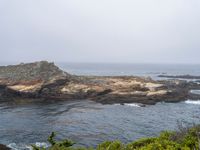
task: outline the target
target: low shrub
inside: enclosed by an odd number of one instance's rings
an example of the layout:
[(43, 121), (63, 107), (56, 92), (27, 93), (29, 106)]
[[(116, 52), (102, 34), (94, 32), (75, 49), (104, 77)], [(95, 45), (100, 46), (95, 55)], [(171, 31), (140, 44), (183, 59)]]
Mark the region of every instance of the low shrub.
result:
[[(200, 125), (196, 126), (194, 126), (190, 128), (181, 128), (179, 131), (175, 132), (164, 131), (157, 137), (146, 138), (140, 139), (131, 143), (125, 144), (119, 141), (106, 141), (100, 144), (95, 148), (78, 148), (73, 146), (75, 143), (69, 140), (56, 141), (54, 140), (55, 134), (54, 132), (49, 136), (48, 141), (51, 145), (48, 149), (49, 150), (200, 150)], [(40, 148), (33, 145), (33, 150), (48, 150), (44, 148)]]

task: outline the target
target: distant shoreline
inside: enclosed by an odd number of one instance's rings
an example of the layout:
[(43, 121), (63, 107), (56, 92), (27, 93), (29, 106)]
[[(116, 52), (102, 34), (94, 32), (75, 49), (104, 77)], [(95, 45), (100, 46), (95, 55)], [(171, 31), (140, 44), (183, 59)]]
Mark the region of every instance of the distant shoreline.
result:
[(158, 77), (166, 78), (170, 78), (181, 79), (200, 79), (200, 76), (188, 75), (158, 75)]

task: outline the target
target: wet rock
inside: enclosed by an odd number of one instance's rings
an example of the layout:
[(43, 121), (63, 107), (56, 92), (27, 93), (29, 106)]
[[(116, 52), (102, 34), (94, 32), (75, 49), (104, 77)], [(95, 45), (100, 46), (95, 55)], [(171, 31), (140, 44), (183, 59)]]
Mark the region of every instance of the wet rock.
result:
[(0, 150), (10, 150), (12, 149), (2, 144), (0, 144)]
[(200, 95), (192, 95), (190, 91), (192, 89), (200, 89), (200, 85), (196, 83), (178, 80), (171, 80), (155, 81), (149, 78), (130, 76), (79, 76), (71, 75), (63, 71), (57, 67), (54, 63), (51, 63), (44, 61), (39, 62), (0, 67), (0, 99), (9, 100), (20, 98), (42, 99), (49, 100), (51, 99), (58, 100), (88, 99), (105, 104), (122, 103), (135, 103), (150, 104), (154, 104), (161, 101), (170, 102), (176, 102), (189, 99), (190, 98), (196, 99), (200, 98)]

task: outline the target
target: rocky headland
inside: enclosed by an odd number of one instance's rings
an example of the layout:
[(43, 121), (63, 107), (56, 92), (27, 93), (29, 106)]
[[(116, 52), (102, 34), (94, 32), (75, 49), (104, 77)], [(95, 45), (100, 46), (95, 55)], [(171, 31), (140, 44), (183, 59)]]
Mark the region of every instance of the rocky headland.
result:
[(72, 75), (58, 68), (54, 63), (50, 63), (46, 61), (39, 62), (15, 65), (5, 66), (0, 66), (0, 100), (5, 101), (25, 98), (26, 99), (57, 100), (75, 100), (88, 99), (105, 104), (122, 103), (128, 103), (154, 104), (161, 101), (170, 102), (177, 102), (189, 99), (199, 99), (200, 95), (194, 94), (189, 91), (191, 90), (200, 89), (200, 85), (194, 82), (190, 82), (179, 80), (170, 80), (156, 81), (149, 78), (130, 76), (80, 76)]

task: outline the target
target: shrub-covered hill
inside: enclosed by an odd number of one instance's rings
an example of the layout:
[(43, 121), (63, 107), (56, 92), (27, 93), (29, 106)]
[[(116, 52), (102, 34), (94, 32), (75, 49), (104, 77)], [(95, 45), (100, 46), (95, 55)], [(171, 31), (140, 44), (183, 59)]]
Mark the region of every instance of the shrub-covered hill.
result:
[[(75, 144), (73, 142), (69, 140), (57, 141), (54, 140), (55, 133), (52, 133), (50, 137), (49, 136), (48, 141), (51, 145), (52, 146), (47, 149), (50, 150), (200, 150), (200, 125), (189, 128), (182, 128), (178, 130), (180, 131), (175, 132), (165, 131), (161, 133), (158, 137), (146, 138), (140, 139), (136, 141), (131, 143), (125, 144), (119, 141), (106, 141), (100, 144), (95, 148), (76, 147), (72, 146)], [(33, 145), (33, 150), (48, 150), (45, 148), (41, 148), (34, 146)]]

